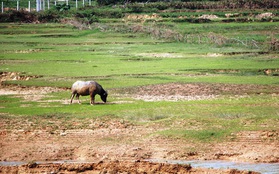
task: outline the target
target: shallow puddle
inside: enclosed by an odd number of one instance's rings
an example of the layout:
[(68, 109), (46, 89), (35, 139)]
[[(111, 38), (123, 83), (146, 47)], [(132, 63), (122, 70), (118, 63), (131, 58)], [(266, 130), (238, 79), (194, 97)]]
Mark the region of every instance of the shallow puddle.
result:
[(0, 161), (0, 166), (17, 166), (25, 164), (28, 164), (26, 162), (14, 161)]
[(204, 161), (200, 160), (186, 161), (188, 160), (166, 160), (154, 159), (150, 159), (152, 160), (147, 160), (151, 162), (152, 162), (176, 164), (190, 164), (192, 167), (197, 168), (204, 168), (223, 169), (235, 169), (242, 170), (259, 172), (263, 174), (278, 174), (279, 172), (279, 163), (259, 163), (233, 162), (229, 161), (213, 160)]

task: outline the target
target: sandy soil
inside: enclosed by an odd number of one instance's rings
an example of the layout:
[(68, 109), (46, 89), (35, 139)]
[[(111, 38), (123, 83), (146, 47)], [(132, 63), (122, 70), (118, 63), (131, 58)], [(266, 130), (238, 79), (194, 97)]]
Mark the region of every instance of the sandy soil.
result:
[[(5, 115), (0, 113), (2, 116), (0, 122), (0, 144), (1, 150), (0, 157), (0, 161), (24, 161), (31, 162), (31, 164), (13, 167), (5, 166), (0, 166), (0, 173), (41, 173), (42, 171), (46, 173), (74, 173), (78, 172), (91, 173), (199, 173), (207, 172), (210, 173), (241, 173), (241, 171), (231, 170), (195, 169), (187, 165), (181, 165), (154, 163), (143, 161), (147, 159), (173, 159), (190, 160), (194, 159), (207, 160), (216, 159), (221, 160), (278, 163), (279, 161), (279, 131), (247, 131), (239, 132), (231, 141), (213, 144), (198, 144), (179, 139), (168, 139), (158, 135), (152, 135), (152, 133), (164, 129), (160, 125), (155, 123), (151, 125), (134, 125), (124, 120), (120, 120), (108, 118), (105, 120), (72, 120), (73, 129), (66, 129), (64, 123), (59, 120), (42, 118), (41, 122), (50, 123), (51, 126), (46, 125), (38, 127), (35, 122), (29, 119), (24, 120), (21, 118), (7, 119)], [(128, 89), (125, 95), (129, 95), (136, 98), (151, 101), (150, 96), (156, 100), (191, 100), (217, 97), (228, 94), (235, 96), (246, 95), (253, 93), (260, 94), (259, 91), (266, 91), (271, 95), (278, 95), (279, 86), (270, 87), (263, 85), (228, 85), (188, 84), (170, 83), (172, 84), (154, 85)], [(66, 89), (53, 88), (47, 87), (38, 88), (38, 87), (27, 88), (16, 86), (2, 86), (0, 88), (0, 95), (17, 94), (27, 100), (38, 101), (45, 95), (52, 92), (61, 91)], [(32, 161), (41, 161), (71, 160), (86, 161), (99, 161), (94, 163), (72, 164), (37, 164)], [(87, 124), (86, 129), (81, 126), (86, 122)], [(61, 100), (62, 103), (68, 103), (64, 100)], [(192, 151), (188, 149), (196, 149)]]

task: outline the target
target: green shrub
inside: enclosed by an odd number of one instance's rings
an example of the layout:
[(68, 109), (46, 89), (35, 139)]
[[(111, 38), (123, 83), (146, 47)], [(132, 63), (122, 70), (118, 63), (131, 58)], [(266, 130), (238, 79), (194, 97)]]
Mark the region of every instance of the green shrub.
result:
[(55, 7), (56, 10), (59, 11), (66, 11), (70, 10), (71, 6), (70, 8), (70, 5), (68, 5), (64, 3), (65, 4), (57, 4)]
[(130, 3), (132, 4), (129, 4), (128, 3), (127, 8), (131, 9), (131, 12), (134, 13), (139, 13), (143, 12), (144, 8), (144, 5), (142, 4), (134, 3)]
[(95, 16), (89, 16), (91, 17), (77, 18), (77, 20), (84, 24), (88, 24), (87, 25), (91, 24), (95, 22), (99, 22), (99, 19)]
[(86, 18), (84, 17), (88, 18), (86, 17), (91, 17), (95, 15), (94, 11), (91, 9), (82, 9), (84, 10), (80, 10), (76, 12), (74, 16), (78, 18)]
[(152, 8), (150, 9), (155, 8), (159, 10), (165, 10), (169, 8), (170, 6), (170, 4), (168, 3), (162, 2), (158, 2), (156, 3), (152, 3), (146, 4), (146, 8)]
[(183, 18), (181, 19), (174, 19), (171, 21), (176, 22), (182, 22), (197, 23), (208, 23), (212, 21), (210, 19), (196, 18)]
[(37, 21), (37, 15), (35, 13), (31, 13), (26, 11), (21, 10), (19, 11), (13, 10), (11, 11), (10, 11), (0, 14), (0, 22), (18, 22), (31, 23)]
[(121, 4), (125, 2), (125, 0), (96, 0), (97, 3), (102, 6), (107, 5), (112, 5)]
[(47, 11), (42, 11), (38, 13), (38, 21), (45, 23), (46, 22), (59, 22), (62, 15), (60, 13), (59, 15), (57, 11), (49, 10)]
[(124, 17), (124, 13), (125, 11), (119, 8), (98, 8), (89, 6), (87, 7), (81, 8), (80, 10), (76, 12), (75, 16), (78, 17), (91, 17), (93, 16), (105, 18), (120, 18)]

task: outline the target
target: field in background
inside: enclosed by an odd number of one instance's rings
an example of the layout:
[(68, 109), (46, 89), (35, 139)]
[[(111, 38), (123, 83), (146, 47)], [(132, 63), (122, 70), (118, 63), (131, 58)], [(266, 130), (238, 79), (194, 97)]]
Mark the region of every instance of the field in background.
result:
[[(278, 55), (276, 51), (269, 50), (268, 47), (253, 48), (246, 46), (239, 42), (221, 45), (207, 42), (196, 43), (179, 42), (152, 38), (148, 33), (142, 32), (131, 32), (125, 33), (112, 31), (100, 32), (98, 26), (95, 29), (82, 31), (71, 28), (70, 26), (58, 24), (43, 24), (39, 25), (29, 24), (1, 24), (1, 40), (2, 46), (0, 50), (3, 53), (1, 57), (2, 64), (1, 69), (2, 72), (18, 72), (26, 76), (37, 76), (27, 81), (10, 81), (5, 83), (14, 83), (26, 85), (46, 86), (69, 87), (74, 80), (82, 78), (85, 79), (89, 78), (97, 79), (108, 88), (112, 88), (171, 82), (197, 82), (251, 84), (278, 84), (277, 77), (272, 75), (266, 76), (263, 70), (270, 69), (276, 73), (278, 66)], [(255, 40), (262, 46), (271, 36), (276, 37), (278, 33), (276, 23), (253, 23), (249, 24), (243, 23), (222, 24), (173, 24), (178, 30), (192, 34), (198, 41), (198, 35), (215, 35), (223, 38), (244, 40)], [(117, 27), (112, 24), (111, 28)]]

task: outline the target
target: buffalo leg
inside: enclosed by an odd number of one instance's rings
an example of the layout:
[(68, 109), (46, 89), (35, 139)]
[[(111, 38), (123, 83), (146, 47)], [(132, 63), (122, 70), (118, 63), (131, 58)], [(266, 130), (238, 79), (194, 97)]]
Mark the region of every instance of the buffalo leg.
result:
[(79, 104), (81, 104), (80, 99), (79, 101), (79, 96), (81, 95), (77, 94), (76, 95), (76, 99), (77, 99)]
[(75, 93), (72, 93), (71, 98), (70, 104), (71, 103), (72, 104), (73, 99), (75, 95)]
[(95, 104), (95, 95), (90, 95), (90, 104), (93, 105)]

